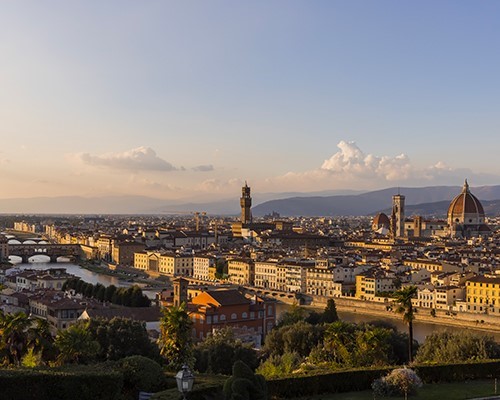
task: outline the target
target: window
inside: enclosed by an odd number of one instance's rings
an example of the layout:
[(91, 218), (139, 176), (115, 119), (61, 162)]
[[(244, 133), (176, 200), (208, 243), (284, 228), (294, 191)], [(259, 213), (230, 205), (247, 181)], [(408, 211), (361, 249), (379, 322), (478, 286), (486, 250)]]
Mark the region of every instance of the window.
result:
[(232, 313), (231, 316), (231, 318), (232, 320), (237, 319), (237, 314), (236, 313)]
[(223, 314), (221, 315), (220, 316), (220, 321), (225, 321), (226, 320), (226, 316)]
[(219, 320), (218, 315), (214, 315), (213, 318), (213, 323), (218, 323)]
[(245, 312), (242, 313), (242, 318), (245, 319), (248, 317), (248, 314)]

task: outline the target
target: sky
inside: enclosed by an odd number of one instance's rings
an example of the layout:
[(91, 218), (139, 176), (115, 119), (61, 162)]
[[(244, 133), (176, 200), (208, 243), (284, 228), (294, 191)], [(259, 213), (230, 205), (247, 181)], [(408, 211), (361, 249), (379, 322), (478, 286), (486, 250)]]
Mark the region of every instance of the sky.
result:
[(500, 183), (500, 73), (500, 2), (494, 0), (474, 1), (327, 0), (184, 1), (137, 1), (115, 0), (35, 1), (15, 0), (0, 3), (0, 197), (143, 195), (162, 199), (203, 201), (237, 196), (246, 179), (254, 192), (266, 193), (338, 190), (368, 190), (399, 186), (461, 185), (466, 177), (472, 186)]

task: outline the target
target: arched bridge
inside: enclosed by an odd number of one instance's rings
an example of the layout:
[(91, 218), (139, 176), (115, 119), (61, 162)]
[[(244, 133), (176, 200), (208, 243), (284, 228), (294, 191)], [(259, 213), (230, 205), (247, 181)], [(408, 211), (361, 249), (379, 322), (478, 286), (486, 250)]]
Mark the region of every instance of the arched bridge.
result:
[(80, 245), (76, 244), (9, 244), (9, 256), (17, 256), (21, 257), (23, 263), (27, 263), (30, 257), (37, 255), (44, 255), (50, 257), (50, 262), (57, 262), (57, 258), (62, 256), (65, 257), (79, 258), (81, 254), (81, 250)]

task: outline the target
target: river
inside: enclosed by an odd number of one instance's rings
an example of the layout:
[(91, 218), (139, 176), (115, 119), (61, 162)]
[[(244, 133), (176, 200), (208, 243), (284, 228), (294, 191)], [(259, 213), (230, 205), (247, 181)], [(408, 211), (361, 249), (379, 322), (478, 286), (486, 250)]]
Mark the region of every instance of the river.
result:
[[(76, 276), (89, 283), (95, 284), (99, 283), (105, 286), (114, 285), (118, 287), (128, 287), (134, 284), (133, 282), (128, 282), (120, 279), (114, 276), (99, 273), (88, 270), (76, 264), (68, 262), (64, 262), (50, 263), (46, 262), (47, 256), (32, 256), (29, 263), (23, 263), (20, 261), (20, 257), (11, 256), (10, 261), (18, 268), (22, 270), (26, 269), (43, 270), (53, 268), (65, 268), (68, 273)], [(143, 293), (147, 295), (150, 299), (154, 299), (157, 290), (143, 290)]]
[[(118, 287), (127, 287), (132, 285), (133, 283), (121, 280), (116, 277), (87, 270), (76, 264), (68, 262), (47, 263), (45, 256), (35, 256), (29, 259), (34, 262), (24, 263), (20, 263), (20, 258), (14, 256), (11, 260), (19, 269), (36, 269), (40, 270), (52, 268), (66, 268), (67, 272), (76, 276), (87, 282), (94, 284), (100, 283), (107, 287), (112, 284)], [(407, 325), (397, 318), (383, 318), (376, 316), (367, 315), (356, 312), (339, 311), (338, 314), (341, 320), (356, 323), (366, 323), (383, 320), (393, 325), (401, 332), (407, 332)], [(459, 328), (424, 322), (414, 321), (414, 337), (419, 343), (423, 343), (426, 337), (434, 332), (457, 329), (463, 329)], [(288, 304), (278, 304), (277, 313), (278, 317), (290, 307)], [(473, 331), (485, 334), (493, 335), (497, 341), (500, 341), (500, 332), (486, 333), (480, 330), (470, 329)], [(157, 290), (144, 290), (143, 292), (150, 298), (154, 300)]]
[[(418, 321), (414, 321), (413, 325), (414, 339), (420, 343), (424, 342), (427, 336), (435, 332), (439, 332), (447, 330), (468, 329), (476, 333), (491, 335), (498, 341), (500, 341), (500, 332), (486, 332), (482, 330), (478, 330), (469, 328), (459, 328), (452, 326), (448, 326)], [(403, 323), (401, 319), (388, 317), (384, 318), (377, 316), (362, 314), (358, 312), (354, 312), (338, 311), (339, 318), (343, 321), (357, 323), (369, 323), (375, 321), (382, 321), (395, 326), (398, 331), (406, 333), (408, 330), (407, 324)], [(278, 304), (277, 311), (278, 320), (281, 314), (289, 309), (291, 305), (285, 304)], [(322, 311), (320, 308), (316, 311)]]

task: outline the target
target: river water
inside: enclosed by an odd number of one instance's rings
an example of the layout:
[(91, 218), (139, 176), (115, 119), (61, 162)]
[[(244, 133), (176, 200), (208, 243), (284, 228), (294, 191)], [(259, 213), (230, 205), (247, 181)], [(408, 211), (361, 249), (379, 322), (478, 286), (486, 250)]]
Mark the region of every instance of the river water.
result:
[[(447, 330), (451, 331), (459, 329), (469, 329), (474, 332), (493, 336), (496, 340), (500, 342), (500, 332), (487, 332), (470, 328), (460, 328), (452, 326), (448, 326), (418, 321), (413, 322), (413, 329), (414, 339), (420, 343), (424, 342), (427, 336), (435, 332), (439, 332)], [(382, 321), (395, 326), (398, 331), (406, 333), (408, 332), (407, 324), (403, 323), (401, 319), (388, 317), (384, 318), (377, 316), (368, 315), (357, 312), (338, 311), (339, 318), (343, 321), (355, 323), (368, 323), (376, 321)], [(277, 313), (278, 319), (281, 314), (289, 309), (291, 305), (283, 304), (279, 304), (277, 307)], [(316, 311), (320, 312), (323, 310), (319, 309)]]
[[(118, 287), (128, 287), (134, 284), (133, 282), (129, 282), (120, 279), (114, 276), (99, 273), (88, 270), (76, 264), (68, 262), (64, 262), (50, 263), (46, 262), (46, 256), (32, 256), (29, 263), (20, 263), (20, 257), (11, 256), (10, 261), (18, 268), (22, 270), (26, 269), (43, 270), (53, 268), (65, 268), (68, 273), (76, 276), (89, 283), (95, 284), (99, 283), (105, 286), (114, 285)], [(143, 293), (147, 295), (150, 299), (155, 299), (156, 290), (143, 290)]]

